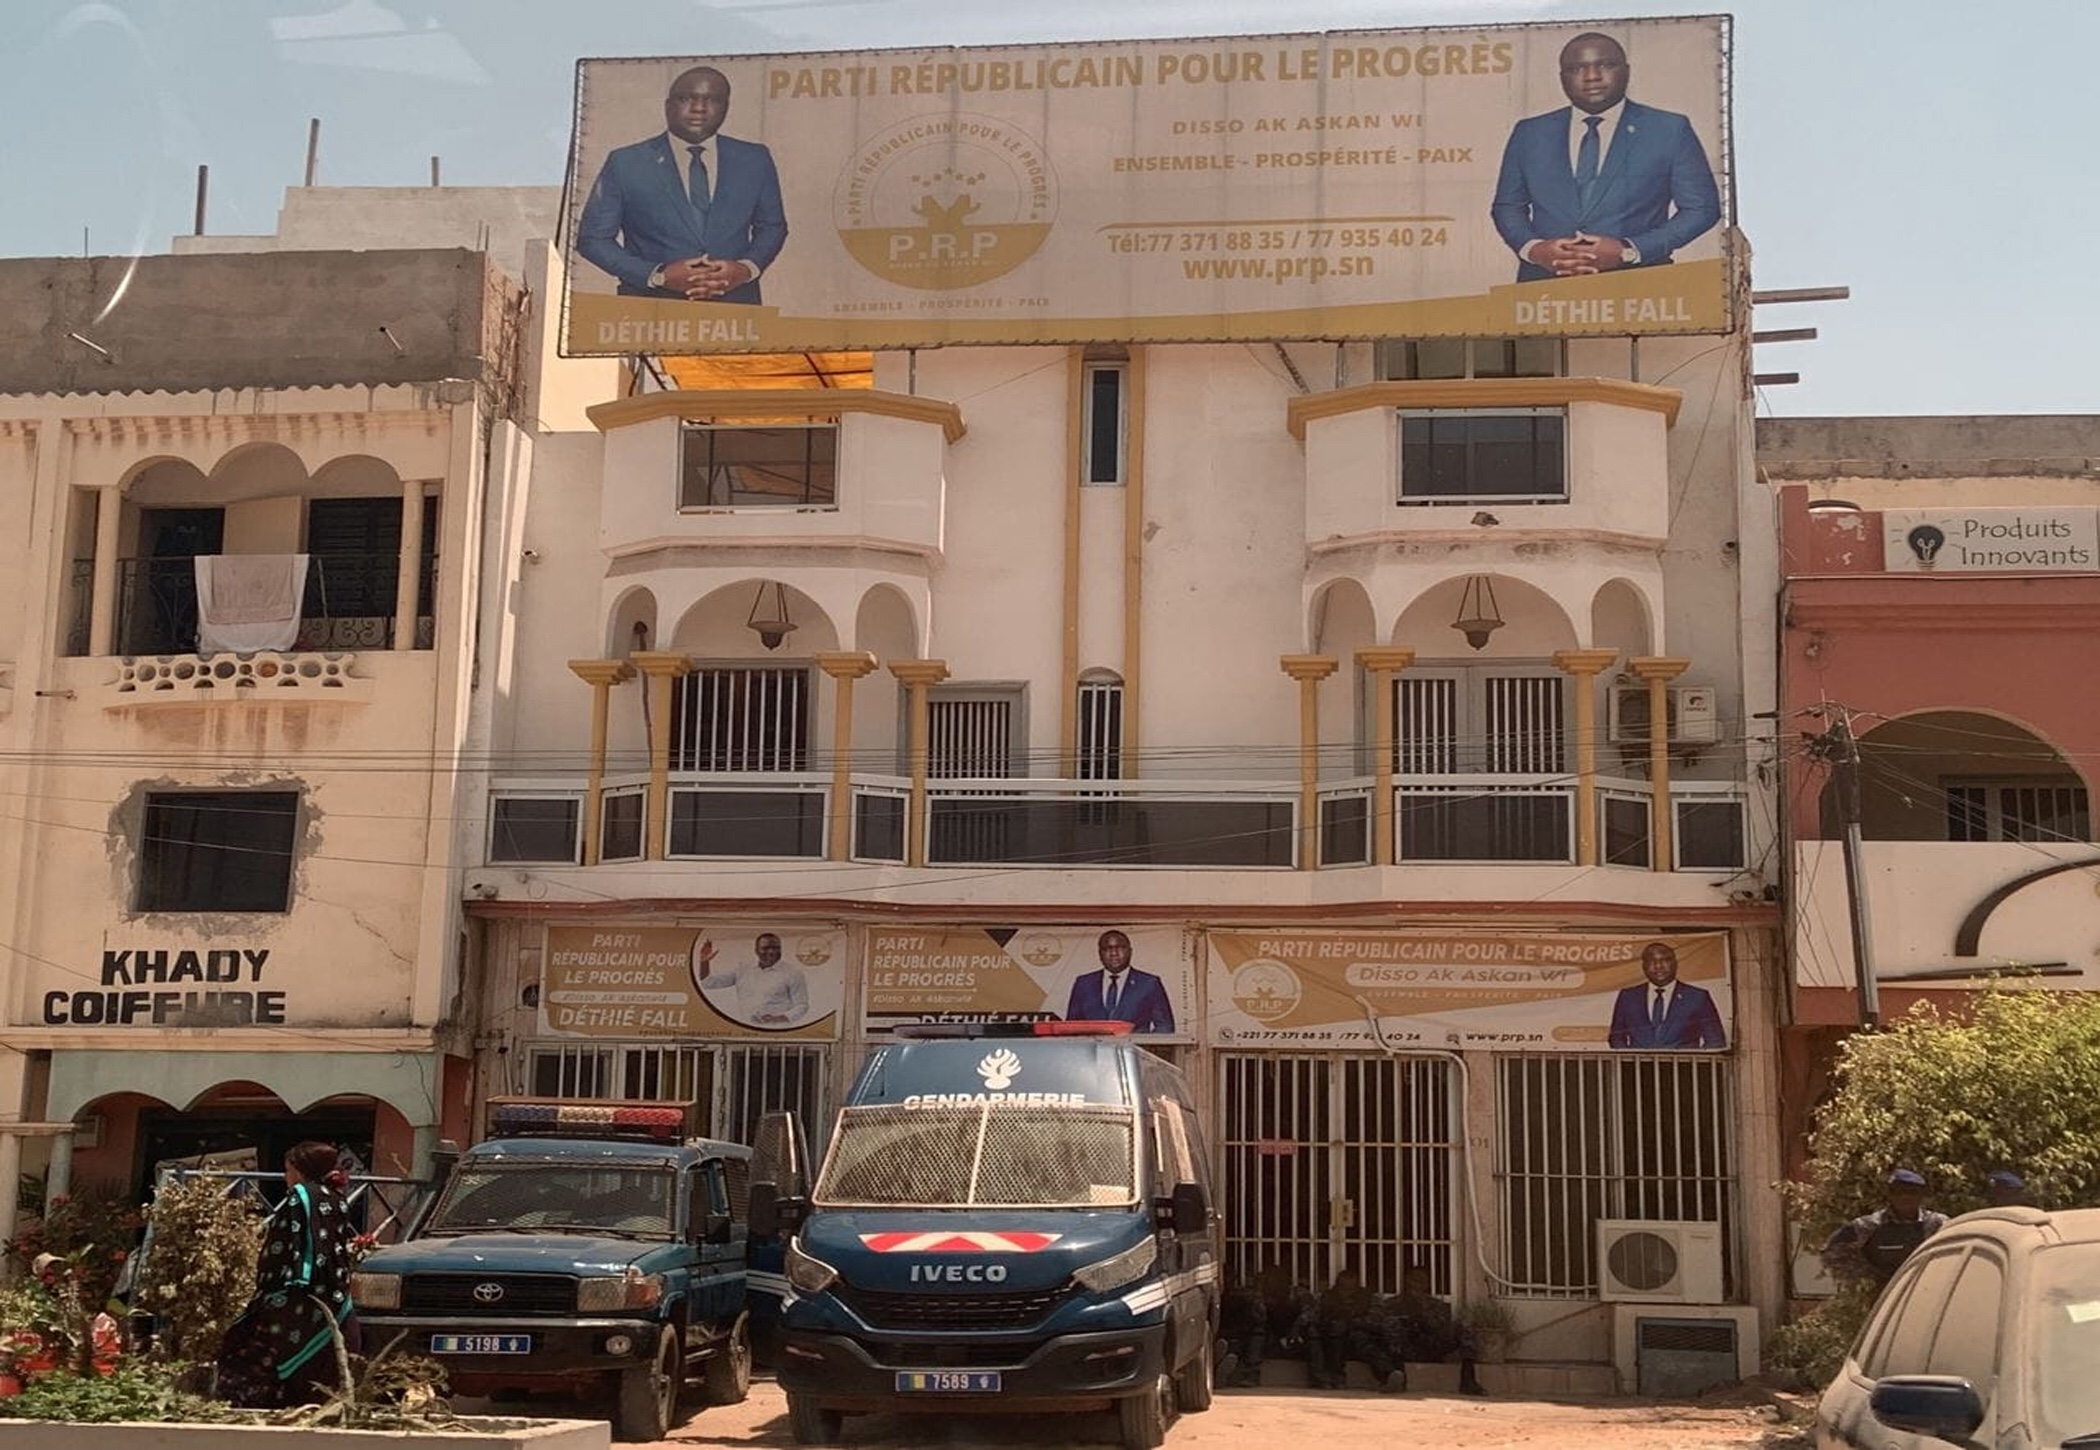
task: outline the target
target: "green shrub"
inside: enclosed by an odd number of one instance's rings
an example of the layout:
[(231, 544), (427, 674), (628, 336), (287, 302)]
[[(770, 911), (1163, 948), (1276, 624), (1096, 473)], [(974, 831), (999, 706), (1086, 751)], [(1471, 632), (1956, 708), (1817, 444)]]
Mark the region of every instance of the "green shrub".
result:
[(238, 1317), (255, 1290), (260, 1220), (247, 1203), (228, 1197), (223, 1182), (199, 1178), (163, 1182), (150, 1208), (151, 1246), (141, 1267), (133, 1307), (156, 1316), (159, 1354), (198, 1363), (215, 1362), (224, 1330)]
[(0, 1398), (0, 1418), (100, 1423), (123, 1421), (222, 1422), (248, 1418), (222, 1404), (190, 1394), (178, 1387), (183, 1366), (127, 1359), (108, 1374), (79, 1375), (59, 1370), (33, 1378), (18, 1395)]

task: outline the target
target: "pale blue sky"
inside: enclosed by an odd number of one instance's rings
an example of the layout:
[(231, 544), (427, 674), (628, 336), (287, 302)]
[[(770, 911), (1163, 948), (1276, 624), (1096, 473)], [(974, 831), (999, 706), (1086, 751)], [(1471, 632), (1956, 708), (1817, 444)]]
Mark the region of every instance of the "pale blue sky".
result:
[[(196, 165), (211, 165), (210, 231), (270, 232), (284, 187), (301, 178), (309, 115), (323, 118), (322, 183), (422, 185), (436, 153), (448, 183), (558, 184), (565, 160), (575, 57), (1200, 35), (1663, 14), (1713, 7), (1625, 0), (1578, 5), (1539, 0), (1065, 0), (595, 0), (3, 0), (0, 15), (1, 255), (79, 255), (85, 226), (94, 252), (160, 251), (190, 226)], [(1760, 326), (1819, 326), (1821, 340), (1761, 347), (1760, 370), (1803, 372), (1802, 384), (1766, 390), (1764, 410), (1779, 413), (2100, 412), (2100, 374), (2090, 357), (2100, 333), (2100, 289), (2091, 242), (2100, 232), (2092, 115), (2100, 52), (2100, 0), (2005, 0), (1984, 9), (1943, 0), (1743, 0), (1735, 9), (1734, 115), (1739, 217), (1753, 247), (1758, 288), (1849, 284), (1850, 302), (1766, 308)]]

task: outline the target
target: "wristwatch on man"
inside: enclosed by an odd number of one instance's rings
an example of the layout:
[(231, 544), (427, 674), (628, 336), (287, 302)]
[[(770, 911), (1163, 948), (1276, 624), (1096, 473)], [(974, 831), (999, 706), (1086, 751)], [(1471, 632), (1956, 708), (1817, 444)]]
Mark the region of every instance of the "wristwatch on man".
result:
[(1620, 254), (1620, 265), (1625, 266), (1632, 266), (1641, 264), (1642, 257), (1638, 247), (1630, 242), (1622, 242)]
[(652, 269), (646, 280), (646, 286), (655, 289), (661, 289), (666, 286), (665, 269), (663, 265), (658, 265)]

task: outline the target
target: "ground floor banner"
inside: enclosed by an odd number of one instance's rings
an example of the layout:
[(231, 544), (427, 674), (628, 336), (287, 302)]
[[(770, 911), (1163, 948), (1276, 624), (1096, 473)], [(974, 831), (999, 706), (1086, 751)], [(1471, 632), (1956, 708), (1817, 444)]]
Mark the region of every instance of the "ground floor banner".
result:
[(733, 921), (694, 926), (552, 925), (548, 929), (539, 1005), (542, 1030), (553, 1035), (624, 1039), (657, 1038), (783, 1037), (829, 1039), (837, 1037), (844, 978), (845, 935), (834, 927)]
[(933, 926), (872, 928), (867, 932), (865, 1027), (870, 1038), (881, 1038), (905, 1023), (1121, 1020), (1143, 1035), (1187, 1041), (1193, 1033), (1194, 974), (1182, 930), (1170, 927), (1105, 928), (1097, 926)]
[(1719, 1050), (1732, 1043), (1732, 995), (1725, 935), (1431, 932), (1285, 931), (1212, 931), (1207, 934), (1210, 1041), (1225, 1047), (1322, 1047), (1387, 1045), (1396, 1049), (1581, 1050)]

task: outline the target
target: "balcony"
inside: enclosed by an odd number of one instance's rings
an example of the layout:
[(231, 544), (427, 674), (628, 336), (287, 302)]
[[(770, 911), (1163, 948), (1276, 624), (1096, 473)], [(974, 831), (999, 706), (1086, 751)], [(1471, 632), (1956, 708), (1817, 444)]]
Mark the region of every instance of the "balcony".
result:
[[(1287, 870), (1298, 866), (1300, 796), (1296, 782), (995, 778), (928, 782), (922, 844), (928, 867)], [(1394, 785), (1392, 858), (1400, 865), (1575, 865), (1578, 786), (1566, 775), (1401, 777)], [(833, 777), (814, 773), (681, 773), (670, 777), (660, 855), (669, 860), (759, 859), (817, 861), (831, 855)], [(487, 864), (578, 865), (584, 860), (582, 821), (588, 787), (577, 777), (500, 780), (492, 792)], [(1729, 871), (1745, 865), (1745, 802), (1733, 782), (1673, 782), (1670, 870)], [(873, 864), (907, 861), (911, 784), (902, 777), (855, 775), (851, 779), (845, 859)], [(1321, 787), (1316, 864), (1322, 868), (1362, 867), (1376, 860), (1374, 782), (1366, 778)], [(1650, 794), (1646, 781), (1603, 777), (1597, 784), (1601, 864), (1641, 870), (1652, 869)], [(598, 860), (608, 866), (644, 856), (646, 780), (625, 776), (603, 783)]]
[[(396, 649), (395, 607), (400, 569), (398, 553), (322, 554), (310, 556), (298, 635), (288, 654)], [(198, 607), (195, 565), (190, 558), (126, 558), (117, 561), (115, 652), (123, 656), (194, 656), (198, 647)], [(93, 560), (75, 559), (72, 572), (70, 625), (66, 645), (68, 656), (85, 656), (89, 649)], [(432, 649), (434, 638), (432, 603), (438, 563), (434, 555), (422, 559), (414, 642), (402, 647), (420, 650)]]

